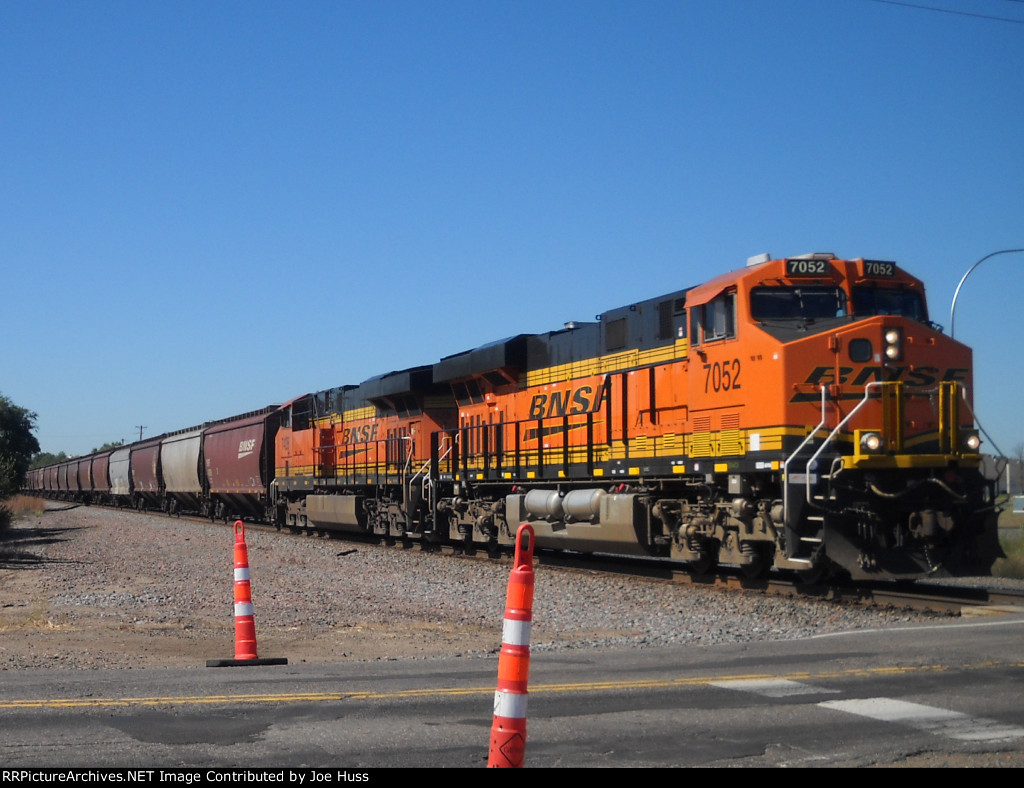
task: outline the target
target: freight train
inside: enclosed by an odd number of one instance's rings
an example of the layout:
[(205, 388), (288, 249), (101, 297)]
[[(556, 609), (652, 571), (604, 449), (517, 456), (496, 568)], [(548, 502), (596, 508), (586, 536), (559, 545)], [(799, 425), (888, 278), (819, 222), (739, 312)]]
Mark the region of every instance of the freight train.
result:
[(538, 549), (666, 557), (703, 573), (725, 564), (754, 577), (772, 570), (794, 571), (807, 580), (837, 575), (856, 580), (988, 573), (999, 552), (993, 482), (984, 475), (972, 407), (972, 351), (930, 322), (923, 283), (891, 261), (839, 259), (829, 252), (781, 259), (752, 258), (745, 267), (692, 287), (603, 312), (592, 322), (572, 322), (546, 333), (513, 335), (429, 364), (298, 397), (286, 403), (32, 471), (26, 485), (37, 494), (141, 508), (268, 521), (279, 526), (494, 551), (513, 545), (519, 523), (532, 524)]

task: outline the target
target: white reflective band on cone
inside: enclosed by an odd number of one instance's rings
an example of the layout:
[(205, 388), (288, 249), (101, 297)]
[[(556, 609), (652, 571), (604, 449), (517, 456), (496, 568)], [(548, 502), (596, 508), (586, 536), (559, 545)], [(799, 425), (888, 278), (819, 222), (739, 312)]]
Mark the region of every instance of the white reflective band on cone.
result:
[(494, 715), (507, 718), (525, 719), (526, 715), (527, 698), (527, 694), (523, 693), (510, 693), (499, 690), (495, 692), (494, 703)]
[(531, 629), (532, 621), (524, 621), (512, 620), (506, 618), (503, 622), (502, 642), (506, 644), (520, 646), (528, 646), (530, 642)]
[(234, 579), (237, 583), (237, 581), (244, 581), (250, 579), (249, 568), (245, 567), (243, 568), (234, 568)]
[(243, 616), (253, 616), (254, 612), (254, 607), (252, 603), (236, 603), (234, 606), (234, 613), (236, 617)]

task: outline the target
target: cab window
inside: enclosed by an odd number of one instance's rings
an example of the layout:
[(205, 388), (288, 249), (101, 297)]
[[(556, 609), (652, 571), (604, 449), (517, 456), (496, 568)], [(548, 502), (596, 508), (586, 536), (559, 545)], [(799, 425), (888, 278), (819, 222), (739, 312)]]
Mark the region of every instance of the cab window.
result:
[(853, 304), (854, 314), (859, 317), (882, 315), (897, 315), (907, 317), (922, 322), (928, 322), (926, 307), (921, 293), (911, 290), (862, 286), (853, 288)]
[(844, 292), (840, 288), (830, 287), (783, 287), (756, 287), (751, 292), (751, 318), (757, 321), (782, 320), (813, 320), (846, 316), (846, 301)]
[(736, 293), (727, 293), (717, 297), (706, 304), (691, 308), (691, 324), (690, 339), (692, 343), (697, 344), (701, 341), (708, 342), (736, 337)]

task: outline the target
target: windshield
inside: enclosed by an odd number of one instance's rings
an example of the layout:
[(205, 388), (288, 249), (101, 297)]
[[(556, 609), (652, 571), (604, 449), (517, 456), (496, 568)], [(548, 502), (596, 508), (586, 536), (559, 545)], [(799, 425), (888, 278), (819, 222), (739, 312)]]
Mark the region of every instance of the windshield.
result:
[(842, 317), (846, 315), (846, 302), (844, 290), (834, 287), (764, 287), (754, 288), (751, 292), (751, 313), (754, 320), (798, 319), (803, 320)]
[(890, 289), (871, 287), (854, 287), (853, 292), (853, 311), (856, 316), (861, 317), (880, 315), (898, 315), (908, 317), (923, 322), (927, 322), (927, 315), (923, 298), (919, 292), (901, 289)]

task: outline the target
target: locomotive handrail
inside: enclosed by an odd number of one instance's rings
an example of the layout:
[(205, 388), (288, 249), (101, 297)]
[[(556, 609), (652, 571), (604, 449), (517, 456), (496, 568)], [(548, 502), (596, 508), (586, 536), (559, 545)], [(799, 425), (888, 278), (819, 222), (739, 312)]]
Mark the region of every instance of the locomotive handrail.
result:
[(806, 495), (806, 501), (812, 504), (811, 497), (810, 473), (812, 465), (833, 440), (838, 433), (856, 414), (869, 400), (871, 396), (869, 390), (873, 387), (880, 387), (885, 384), (881, 381), (870, 381), (865, 386), (864, 398), (844, 417), (839, 422), (833, 430), (831, 431), (817, 451), (809, 458), (807, 465), (807, 472), (805, 481)]
[(412, 465), (413, 453), (415, 449), (413, 435), (407, 435), (405, 436), (399, 436), (399, 442), (404, 441), (408, 441), (408, 451), (404, 466), (401, 471), (401, 475), (403, 488), (403, 506), (406, 516), (406, 526), (407, 530), (412, 530), (412, 512), (409, 506), (409, 501), (411, 497), (412, 491), (413, 478), (408, 477), (409, 471)]
[[(427, 460), (423, 464), (421, 468), (413, 474), (408, 483), (411, 484), (417, 480), (421, 475), (425, 475), (429, 470), (431, 464), (431, 460)], [(438, 464), (453, 450), (454, 444), (438, 456)], [(448, 439), (447, 435), (442, 434), (442, 440)]]
[[(430, 512), (433, 513), (435, 508), (435, 498), (436, 492), (433, 484), (427, 475), (432, 461), (427, 459), (420, 469), (410, 478), (408, 483), (410, 487), (421, 475), (425, 477), (425, 486), (427, 490), (427, 503)], [(438, 466), (447, 455), (451, 453), (454, 447), (454, 440), (451, 446), (438, 456)], [(442, 442), (446, 440), (450, 437), (442, 432), (441, 438)]]
[[(418, 471), (415, 472), (410, 478), (408, 482), (411, 486), (420, 477), (425, 475), (429, 470), (431, 462), (430, 460), (426, 460)], [(429, 477), (427, 480), (429, 486)]]
[(405, 464), (402, 472), (405, 476), (409, 471), (412, 462), (412, 458), (414, 450), (413, 438), (412, 434), (407, 436), (400, 436), (400, 440), (404, 440), (409, 441), (409, 449)]
[[(821, 421), (808, 434), (803, 441), (783, 463), (783, 475), (784, 479), (783, 490), (783, 524), (789, 524), (789, 476), (788, 469), (790, 464), (799, 454), (803, 449), (824, 426), (827, 420), (826, 407), (828, 394), (827, 386), (821, 386)], [(807, 463), (809, 469), (810, 461)]]

